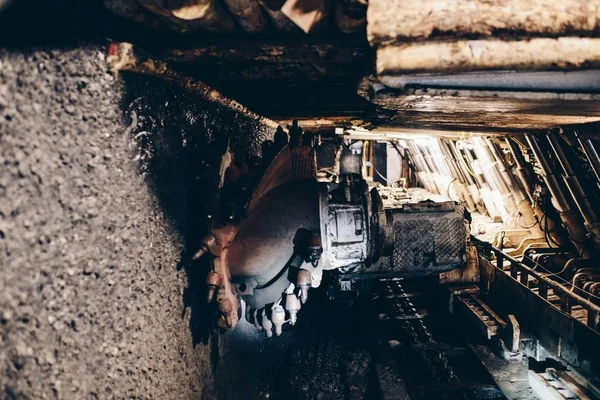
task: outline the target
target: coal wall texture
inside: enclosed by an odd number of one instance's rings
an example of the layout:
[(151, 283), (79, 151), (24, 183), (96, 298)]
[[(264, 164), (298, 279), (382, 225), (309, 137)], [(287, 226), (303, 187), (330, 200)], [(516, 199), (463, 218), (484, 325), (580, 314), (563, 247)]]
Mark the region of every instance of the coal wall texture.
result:
[(124, 399), (162, 399), (211, 398), (218, 355), (218, 336), (210, 330), (212, 311), (203, 304), (203, 265), (192, 264), (190, 255), (202, 236), (207, 213), (217, 182), (216, 173), (222, 152), (229, 145), (241, 159), (260, 149), (260, 141), (274, 132), (229, 110), (204, 102), (178, 88), (144, 76), (126, 75), (115, 78), (106, 71), (105, 44), (0, 48), (0, 399)]

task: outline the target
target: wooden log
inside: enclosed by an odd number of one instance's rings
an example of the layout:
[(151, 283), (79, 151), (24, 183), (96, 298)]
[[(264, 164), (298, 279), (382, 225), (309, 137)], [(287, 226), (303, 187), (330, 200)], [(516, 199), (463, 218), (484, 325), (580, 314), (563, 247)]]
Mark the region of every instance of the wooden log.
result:
[(366, 26), (366, 16), (367, 4), (366, 0), (337, 0), (334, 5), (334, 17), (336, 25), (341, 32), (350, 34), (362, 31)]
[[(514, 92), (509, 91), (427, 88), (414, 88), (394, 89), (384, 86), (371, 76), (362, 80), (359, 86), (359, 94), (377, 106), (379, 113), (375, 124), (386, 131), (413, 132), (408, 128), (416, 128), (424, 130), (436, 130), (486, 132), (525, 132), (535, 130), (546, 130), (556, 126), (588, 124), (600, 121), (600, 95), (591, 93)], [(595, 135), (598, 131), (598, 127), (591, 130)]]
[(224, 0), (226, 6), (229, 11), (234, 17), (237, 22), (239, 27), (245, 32), (254, 34), (257, 33), (261, 33), (265, 31), (267, 27), (266, 21), (262, 13), (261, 8), (256, 0)]
[(450, 1), (428, 0), (411, 1), (407, 0), (370, 0), (367, 14), (369, 42), (374, 45), (395, 43), (409, 39), (420, 39), (434, 37), (464, 37), (475, 38), (501, 35), (542, 36), (594, 35), (600, 31), (600, 0), (454, 0)]
[(451, 42), (430, 42), (380, 47), (377, 51), (376, 67), (378, 75), (387, 75), (420, 72), (454, 72), (496, 70), (543, 70), (593, 68), (600, 67), (600, 38), (563, 37), (558, 39), (550, 38), (539, 38), (528, 40), (509, 41), (493, 40), (462, 40)]
[(326, 25), (330, 7), (329, 0), (287, 0), (281, 8), (281, 12), (285, 15), (306, 33), (322, 32)]
[(153, 76), (173, 84), (178, 85), (191, 94), (198, 96), (207, 101), (232, 110), (247, 118), (261, 123), (271, 128), (275, 129), (280, 125), (272, 120), (259, 115), (232, 99), (227, 97), (215, 89), (200, 81), (170, 69), (164, 61), (154, 59), (134, 50), (132, 45), (128, 43), (119, 43), (114, 54), (107, 58), (107, 62), (111, 71), (115, 74), (123, 72), (130, 72), (143, 74)]
[(185, 34), (194, 32), (201, 28), (201, 26), (193, 21), (184, 21), (174, 16), (168, 9), (164, 7), (163, 2), (159, 0), (137, 0), (140, 5), (163, 22), (168, 28), (174, 31)]
[(216, 62), (231, 63), (246, 63), (257, 62), (262, 64), (271, 63), (294, 64), (298, 63), (318, 65), (336, 65), (349, 71), (364, 70), (364, 67), (356, 64), (364, 64), (369, 53), (369, 49), (366, 41), (352, 41), (332, 40), (328, 42), (317, 42), (313, 40), (306, 40), (300, 37), (291, 44), (271, 36), (259, 41), (235, 37), (234, 40), (222, 40), (217, 43), (203, 44), (189, 48), (170, 48), (160, 56), (170, 61), (204, 63)]
[[(149, 26), (154, 29), (159, 28), (162, 24), (161, 19), (141, 6), (136, 0), (104, 0), (103, 3), (107, 9), (117, 15)], [(180, 30), (180, 26), (173, 25), (173, 28), (178, 31)]]
[(291, 118), (281, 119), (276, 119), (281, 126), (288, 128), (292, 125), (293, 120), (297, 120), (305, 132), (316, 133), (333, 133), (336, 128), (342, 127), (346, 128), (355, 127), (372, 128), (373, 126), (367, 121), (359, 117), (350, 117), (346, 115), (338, 116), (318, 117), (318, 118), (300, 116)]
[(600, 94), (527, 92), (491, 91), (435, 89), (414, 89), (398, 90), (382, 89), (371, 91), (368, 98), (386, 115), (387, 121), (380, 120), (377, 126), (398, 125), (405, 127), (414, 127), (457, 130), (488, 131), (495, 129), (506, 131), (525, 131), (535, 129), (546, 130), (557, 126), (588, 123), (600, 121)]
[(281, 11), (282, 6), (285, 4), (285, 0), (259, 0), (259, 3), (265, 12), (268, 16), (274, 27), (279, 31), (285, 33), (299, 33), (303, 31)]
[(217, 33), (227, 33), (235, 31), (236, 27), (235, 23), (223, 7), (219, 3), (214, 0), (168, 0), (168, 7), (170, 11), (175, 17), (185, 21), (193, 21), (205, 29)]

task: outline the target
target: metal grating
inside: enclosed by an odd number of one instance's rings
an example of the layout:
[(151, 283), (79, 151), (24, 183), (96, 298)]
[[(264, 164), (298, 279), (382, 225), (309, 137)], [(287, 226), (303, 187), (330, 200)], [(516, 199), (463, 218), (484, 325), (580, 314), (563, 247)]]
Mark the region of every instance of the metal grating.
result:
[(413, 272), (426, 270), (441, 271), (452, 269), (458, 267), (464, 263), (466, 243), (466, 229), (461, 212), (452, 212), (439, 213), (399, 213), (394, 215), (394, 248), (392, 258), (393, 267), (394, 271)]

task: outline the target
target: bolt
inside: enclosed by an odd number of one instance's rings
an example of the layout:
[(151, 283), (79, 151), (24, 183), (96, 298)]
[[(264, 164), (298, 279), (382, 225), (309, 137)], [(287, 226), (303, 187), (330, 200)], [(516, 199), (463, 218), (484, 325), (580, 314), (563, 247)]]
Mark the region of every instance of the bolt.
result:
[(210, 271), (207, 276), (206, 280), (207, 288), (207, 302), (210, 303), (213, 299), (217, 290), (222, 284), (222, 276), (217, 273), (213, 271)]
[(208, 250), (204, 245), (200, 245), (202, 246), (194, 253), (193, 257), (192, 257), (194, 261), (197, 261), (205, 255), (208, 251)]
[(285, 307), (288, 312), (290, 315), (290, 325), (295, 325), (297, 318), (298, 311), (300, 308), (300, 301), (296, 295), (292, 293), (288, 293), (286, 296), (286, 303)]
[(285, 312), (284, 308), (280, 305), (278, 305), (272, 308), (272, 322), (275, 328), (275, 332), (278, 337), (282, 334), (282, 327), (285, 322)]
[(268, 338), (272, 337), (272, 330), (273, 324), (269, 319), (266, 314), (266, 310), (262, 309), (262, 326), (265, 330)]
[(300, 287), (301, 295), (301, 300), (302, 304), (306, 303), (308, 296), (308, 292), (311, 285), (312, 280), (310, 271), (305, 269), (300, 269), (298, 272), (297, 280), (296, 284)]
[(253, 323), (255, 327), (257, 330), (261, 330), (263, 329), (262, 325), (259, 324), (258, 319), (259, 311), (260, 310), (256, 309), (253, 314), (254, 321)]
[(232, 314), (233, 310), (233, 306), (230, 300), (226, 298), (222, 298), (224, 299), (219, 300), (219, 309), (224, 318), (226, 326), (231, 329), (233, 326)]

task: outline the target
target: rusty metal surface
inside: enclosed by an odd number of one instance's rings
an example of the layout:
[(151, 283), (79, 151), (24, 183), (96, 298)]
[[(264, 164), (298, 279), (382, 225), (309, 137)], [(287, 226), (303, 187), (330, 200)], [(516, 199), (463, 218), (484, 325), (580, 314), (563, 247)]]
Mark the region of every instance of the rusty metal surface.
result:
[(525, 287), (517, 280), (485, 259), (479, 259), (482, 266), (483, 285), (488, 288), (487, 294), (489, 302), (498, 312), (509, 314), (513, 312), (519, 320), (522, 327), (538, 338), (542, 346), (551, 354), (578, 368), (597, 373), (600, 369), (599, 361), (600, 335), (560, 310), (547, 300), (541, 297), (529, 288)]
[[(369, 287), (377, 296), (373, 302), (379, 313), (384, 337), (387, 338), (388, 352), (391, 358), (399, 362), (391, 366), (404, 381), (405, 389), (411, 399), (443, 399), (447, 398), (500, 399), (505, 397), (478, 361), (472, 355), (463, 342), (449, 338), (452, 334), (438, 314), (435, 318), (435, 309), (424, 306), (430, 301), (425, 293), (429, 293), (426, 283), (418, 287), (424, 292), (412, 292), (416, 288), (410, 282), (396, 279), (383, 279)], [(393, 392), (385, 391), (386, 398), (393, 398)]]
[(475, 294), (469, 293), (464, 294), (459, 294), (454, 297), (455, 301), (454, 307), (455, 311), (460, 311), (476, 323), (477, 328), (482, 331), (487, 339), (489, 340), (501, 333), (501, 329), (507, 325), (500, 317)]
[[(366, 263), (370, 263), (372, 248), (370, 233), (370, 201), (367, 183), (354, 172), (342, 175), (340, 184), (324, 183), (319, 183), (319, 208), (321, 223), (321, 233), (323, 240), (323, 255), (321, 263), (324, 270), (356, 266)], [(354, 166), (360, 170), (360, 162), (358, 166)]]
[(267, 193), (248, 215), (247, 219), (243, 221), (234, 240), (231, 245), (229, 253), (229, 261), (232, 275), (238, 278), (256, 277), (260, 284), (266, 283), (282, 268), (293, 253), (293, 240), (297, 230), (303, 228), (310, 230), (318, 230), (319, 224), (319, 218), (316, 190), (316, 182), (311, 180), (302, 180), (281, 185)]

